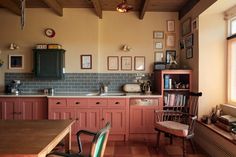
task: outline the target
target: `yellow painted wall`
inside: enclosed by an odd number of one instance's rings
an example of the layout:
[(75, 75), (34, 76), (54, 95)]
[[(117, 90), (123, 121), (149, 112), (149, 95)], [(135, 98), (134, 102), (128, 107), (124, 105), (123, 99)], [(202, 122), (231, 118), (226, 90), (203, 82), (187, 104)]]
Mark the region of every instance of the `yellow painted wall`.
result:
[(212, 108), (221, 103), (226, 103), (226, 92), (227, 94), (226, 85), (226, 77), (227, 73), (226, 64), (226, 35), (227, 29), (226, 22), (224, 19), (223, 12), (236, 4), (236, 1), (232, 0), (219, 0), (202, 13), (200, 5), (205, 6), (208, 4), (215, 2), (212, 0), (207, 1), (200, 1), (198, 5), (192, 9), (192, 11), (183, 18), (182, 23), (186, 18), (190, 17), (193, 19), (197, 17), (200, 13), (199, 20), (199, 29), (193, 32), (194, 34), (193, 59), (187, 59), (182, 55), (186, 52), (181, 53), (181, 58), (182, 64), (187, 65), (193, 69), (193, 88), (195, 91), (199, 91), (203, 92), (203, 96), (200, 98), (199, 109), (199, 117), (205, 114), (209, 114)]
[[(66, 51), (65, 69), (67, 73), (100, 72), (131, 72), (135, 73), (138, 71), (107, 71), (107, 56), (133, 56), (145, 56), (146, 62), (146, 67), (144, 72), (152, 72), (152, 67), (154, 60), (153, 30), (166, 31), (166, 20), (176, 20), (176, 41), (178, 40), (178, 30), (179, 23), (177, 13), (172, 12), (170, 13), (150, 12), (145, 14), (144, 20), (139, 20), (136, 12), (132, 12), (125, 14), (121, 14), (117, 12), (103, 11), (103, 19), (99, 19), (94, 13), (93, 9), (63, 9), (64, 13), (63, 17), (59, 17), (49, 9), (26, 9), (26, 24), (24, 30), (20, 30), (20, 17), (4, 9), (0, 9), (0, 19), (1, 23), (0, 38), (0, 48), (1, 52), (0, 56), (5, 62), (4, 66), (0, 68), (0, 91), (3, 91), (4, 87), (4, 72), (32, 72), (32, 48), (39, 43), (60, 43)], [(24, 70), (8, 70), (8, 54), (23, 54), (25, 58)], [(80, 70), (80, 54), (92, 54), (93, 66), (92, 70)], [(53, 38), (47, 38), (44, 34), (44, 28), (53, 28), (56, 32), (56, 36)], [(122, 52), (120, 48), (122, 44), (127, 44), (133, 49), (129, 52)], [(9, 50), (8, 48), (11, 42), (17, 43), (21, 48), (17, 50)], [(176, 49), (178, 49), (177, 41), (176, 43)]]

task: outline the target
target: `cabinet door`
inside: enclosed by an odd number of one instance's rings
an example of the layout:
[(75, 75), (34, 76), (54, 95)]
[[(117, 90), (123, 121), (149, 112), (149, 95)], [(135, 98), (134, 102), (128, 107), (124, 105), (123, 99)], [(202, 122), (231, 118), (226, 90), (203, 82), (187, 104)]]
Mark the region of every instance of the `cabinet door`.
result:
[(100, 127), (99, 125), (100, 121), (100, 115), (99, 117), (100, 109), (96, 108), (95, 109), (85, 108), (84, 109), (80, 108), (82, 109), (77, 109), (76, 116), (76, 125), (77, 131), (83, 129), (93, 131), (98, 131)]
[(131, 106), (130, 109), (130, 133), (154, 133), (154, 121), (155, 123), (154, 110), (157, 109), (158, 109), (158, 107), (140, 106)]
[(0, 98), (1, 104), (1, 116), (3, 120), (13, 120), (15, 116), (17, 116), (14, 111), (14, 106), (15, 108), (18, 104), (18, 99), (14, 98), (2, 98), (1, 100)]
[(63, 108), (51, 108), (49, 112), (48, 118), (54, 120), (60, 120), (71, 119), (69, 120), (75, 119), (75, 111), (71, 109)]
[(111, 133), (123, 133), (125, 132), (126, 122), (125, 113), (125, 109), (121, 108), (123, 109), (119, 109), (117, 108), (113, 109), (109, 108), (111, 109), (103, 109), (102, 112), (102, 127), (105, 126), (106, 123), (109, 122), (111, 123)]
[(18, 118), (18, 119), (29, 120), (34, 120), (47, 119), (47, 102), (45, 98), (20, 98), (19, 101), (19, 106), (16, 112), (19, 113)]
[(60, 49), (52, 49), (42, 50), (37, 49), (33, 50), (35, 54), (35, 76), (39, 78), (50, 78), (59, 79), (63, 78), (63, 74), (64, 58), (64, 50)]

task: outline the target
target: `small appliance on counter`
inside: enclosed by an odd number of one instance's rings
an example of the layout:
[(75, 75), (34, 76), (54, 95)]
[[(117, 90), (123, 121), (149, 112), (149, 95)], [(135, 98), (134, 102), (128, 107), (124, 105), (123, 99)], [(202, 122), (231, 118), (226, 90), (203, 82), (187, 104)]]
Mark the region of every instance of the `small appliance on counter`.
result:
[(20, 80), (12, 80), (10, 84), (6, 85), (6, 87), (5, 92), (11, 94), (19, 94), (20, 90), (21, 83)]

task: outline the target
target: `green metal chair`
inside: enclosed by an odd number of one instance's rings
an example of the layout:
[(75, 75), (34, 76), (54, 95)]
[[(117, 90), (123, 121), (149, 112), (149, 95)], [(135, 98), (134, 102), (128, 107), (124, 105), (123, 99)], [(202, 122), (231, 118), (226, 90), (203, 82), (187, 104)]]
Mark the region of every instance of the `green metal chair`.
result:
[[(93, 132), (85, 130), (81, 130), (77, 132), (77, 139), (79, 151), (78, 153), (70, 153), (56, 152), (52, 152), (48, 154), (47, 153), (47, 157), (53, 156), (54, 155), (66, 157), (103, 157), (104, 154), (107, 141), (110, 129), (110, 122), (108, 122), (105, 126), (105, 127), (101, 129), (101, 130), (97, 132)], [(92, 145), (91, 144), (90, 154), (85, 155), (82, 148), (82, 143), (80, 137), (81, 134), (90, 135), (88, 136), (93, 136)]]

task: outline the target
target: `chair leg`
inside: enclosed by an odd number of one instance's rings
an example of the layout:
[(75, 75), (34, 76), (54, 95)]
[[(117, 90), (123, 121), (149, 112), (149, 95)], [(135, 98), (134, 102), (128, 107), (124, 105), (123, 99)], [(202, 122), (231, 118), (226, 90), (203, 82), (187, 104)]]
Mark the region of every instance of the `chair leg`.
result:
[(173, 137), (170, 133), (169, 137), (170, 135), (170, 143), (172, 146), (173, 142)]
[(157, 139), (156, 144), (156, 148), (159, 149), (160, 139), (160, 131), (158, 131), (157, 133), (157, 137), (156, 141)]
[(186, 157), (186, 145), (185, 138), (183, 138), (183, 157)]
[(194, 142), (192, 138), (190, 138), (190, 141), (194, 155), (196, 152), (196, 148)]

